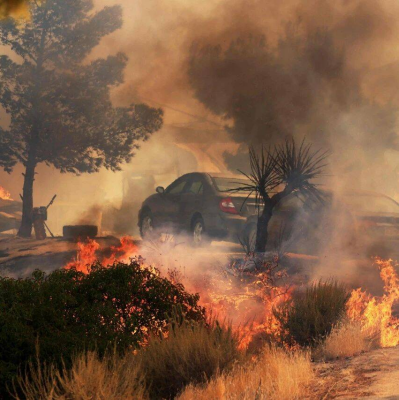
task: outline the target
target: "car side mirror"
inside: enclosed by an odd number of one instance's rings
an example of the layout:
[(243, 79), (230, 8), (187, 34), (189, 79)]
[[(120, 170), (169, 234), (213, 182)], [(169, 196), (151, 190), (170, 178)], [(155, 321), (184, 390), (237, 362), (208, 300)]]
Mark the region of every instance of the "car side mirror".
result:
[(156, 192), (160, 194), (166, 193), (165, 192), (165, 191), (164, 187), (160, 186), (156, 188)]

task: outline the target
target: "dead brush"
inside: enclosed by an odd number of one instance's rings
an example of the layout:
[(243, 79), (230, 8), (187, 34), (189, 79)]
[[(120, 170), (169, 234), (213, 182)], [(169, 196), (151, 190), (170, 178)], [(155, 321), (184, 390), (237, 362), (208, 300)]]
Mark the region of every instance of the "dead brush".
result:
[(189, 323), (176, 314), (172, 319), (167, 337), (152, 337), (147, 347), (143, 349), (135, 356), (145, 377), (148, 392), (151, 398), (173, 398), (190, 383), (195, 384), (203, 383), (212, 378), (215, 374), (230, 368), (241, 358), (241, 354), (238, 350), (238, 336), (229, 325), (220, 323), (213, 319), (206, 324), (202, 323)]
[(360, 322), (348, 320), (346, 317), (335, 326), (325, 340), (315, 351), (314, 357), (328, 360), (351, 357), (370, 350), (373, 348), (377, 347), (378, 337), (370, 332), (363, 330)]
[(70, 370), (63, 367), (59, 369), (52, 365), (41, 364), (38, 368), (39, 363), (30, 363), (24, 374), (19, 376), (14, 385), (13, 397), (17, 399), (35, 400), (39, 399), (48, 400), (63, 400), (72, 399), (87, 400), (91, 399), (102, 400), (143, 400), (148, 398), (145, 393), (144, 380), (138, 364), (132, 361), (130, 356), (120, 357), (115, 353), (109, 354), (100, 359), (95, 352), (88, 352), (80, 355), (74, 359)]
[(197, 386), (190, 384), (183, 392), (178, 400), (206, 400), (210, 399), (215, 400), (247, 400), (260, 399), (283, 400), (307, 398), (307, 387), (314, 375), (311, 365), (309, 352), (298, 352), (290, 353), (278, 348), (269, 347), (265, 347), (259, 359), (240, 366), (236, 366), (232, 371), (222, 374), (211, 380), (206, 384), (202, 386)]
[(228, 267), (226, 274), (230, 278), (232, 285), (246, 289), (246, 292), (251, 292), (263, 300), (268, 301), (274, 296), (277, 291), (281, 295), (285, 294), (289, 291), (290, 287), (287, 281), (288, 275), (286, 270), (281, 267), (279, 255), (275, 254), (271, 254), (269, 258), (262, 254), (252, 253), (244, 258), (233, 261)]

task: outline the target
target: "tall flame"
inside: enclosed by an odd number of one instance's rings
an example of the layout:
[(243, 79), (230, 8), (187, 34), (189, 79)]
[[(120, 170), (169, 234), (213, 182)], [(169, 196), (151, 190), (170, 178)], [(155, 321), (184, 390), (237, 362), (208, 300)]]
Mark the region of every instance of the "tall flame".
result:
[(394, 265), (392, 260), (382, 260), (377, 258), (375, 262), (379, 269), (381, 278), (384, 283), (384, 293), (382, 297), (374, 297), (366, 293), (360, 288), (352, 291), (350, 298), (347, 304), (347, 314), (350, 319), (361, 322), (363, 330), (380, 336), (380, 345), (383, 347), (393, 347), (399, 345), (399, 319), (392, 315), (393, 306), (399, 301), (399, 279), (395, 270), (396, 264)]

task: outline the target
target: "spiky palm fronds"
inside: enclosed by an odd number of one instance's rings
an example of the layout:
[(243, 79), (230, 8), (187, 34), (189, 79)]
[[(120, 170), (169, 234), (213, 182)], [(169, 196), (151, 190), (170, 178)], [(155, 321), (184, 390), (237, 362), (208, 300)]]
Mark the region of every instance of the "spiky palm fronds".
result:
[(234, 192), (248, 192), (247, 200), (252, 194), (256, 194), (256, 204), (260, 205), (263, 202), (268, 198), (270, 192), (279, 185), (280, 181), (276, 172), (276, 157), (275, 150), (270, 149), (265, 149), (263, 145), (262, 145), (260, 153), (257, 153), (253, 146), (249, 146), (250, 169), (250, 173), (246, 173), (240, 170), (238, 171), (249, 180), (249, 184), (243, 183), (239, 183), (241, 185), (231, 191)]
[(316, 185), (312, 180), (321, 176), (327, 164), (325, 159), (329, 156), (329, 151), (313, 150), (311, 144), (307, 144), (304, 139), (298, 147), (293, 139), (285, 141), (283, 144), (275, 146), (275, 167), (276, 181), (286, 185), (289, 192), (297, 190), (314, 196), (319, 198), (319, 191)]

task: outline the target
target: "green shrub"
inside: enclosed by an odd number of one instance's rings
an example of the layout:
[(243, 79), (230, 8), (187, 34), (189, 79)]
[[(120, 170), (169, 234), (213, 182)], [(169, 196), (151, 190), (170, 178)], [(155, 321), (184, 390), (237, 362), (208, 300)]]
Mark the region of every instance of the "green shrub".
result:
[(286, 335), (285, 340), (290, 344), (298, 344), (302, 346), (312, 346), (316, 345), (331, 332), (332, 327), (338, 322), (345, 312), (345, 307), (349, 294), (345, 286), (340, 284), (335, 281), (330, 281), (324, 282), (320, 281), (306, 288), (303, 292), (298, 291), (294, 293), (292, 300), (285, 303), (276, 310), (274, 310), (274, 314), (280, 322)]
[(133, 260), (130, 264), (118, 263), (110, 267), (93, 266), (90, 273), (86, 275), (76, 270), (58, 270), (47, 275), (39, 271), (34, 272), (31, 278), (23, 279), (0, 278), (0, 397), (5, 396), (6, 388), (18, 372), (19, 368), (24, 368), (28, 361), (36, 357), (36, 348), (38, 348), (41, 362), (60, 364), (62, 359), (68, 369), (71, 364), (71, 358), (81, 352), (95, 349), (101, 355), (111, 346), (115, 346), (118, 353), (137, 345), (152, 333), (166, 330), (168, 317), (177, 303), (187, 319), (198, 321), (204, 319), (204, 310), (197, 305), (200, 296), (188, 294), (180, 284), (174, 284)]
[(148, 347), (142, 349), (137, 356), (139, 361), (141, 372), (145, 380), (150, 398), (157, 399), (173, 399), (187, 384), (196, 384), (205, 382), (218, 372), (229, 368), (240, 356), (238, 349), (238, 337), (229, 326), (222, 326), (217, 321), (213, 321), (208, 324), (184, 321), (180, 324), (171, 324), (168, 338), (152, 337)]

